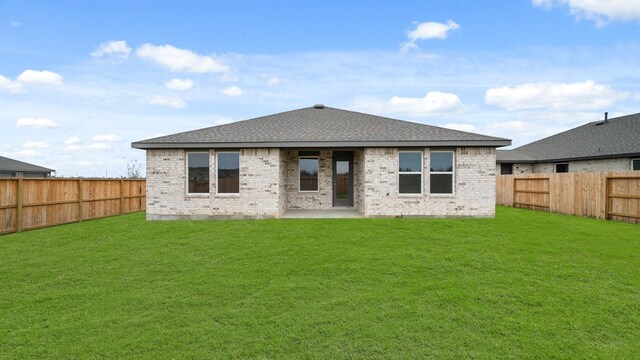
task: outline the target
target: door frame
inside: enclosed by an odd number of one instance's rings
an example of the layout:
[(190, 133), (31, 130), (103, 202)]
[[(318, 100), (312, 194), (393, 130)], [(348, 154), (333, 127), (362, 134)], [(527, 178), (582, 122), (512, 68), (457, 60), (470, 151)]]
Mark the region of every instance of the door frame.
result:
[[(353, 167), (354, 151), (334, 151), (332, 158), (332, 205), (335, 207), (353, 207), (354, 199), (354, 171)], [(349, 198), (345, 200), (341, 199), (341, 200), (336, 199), (336, 193), (337, 189), (336, 182), (336, 161), (349, 161)]]

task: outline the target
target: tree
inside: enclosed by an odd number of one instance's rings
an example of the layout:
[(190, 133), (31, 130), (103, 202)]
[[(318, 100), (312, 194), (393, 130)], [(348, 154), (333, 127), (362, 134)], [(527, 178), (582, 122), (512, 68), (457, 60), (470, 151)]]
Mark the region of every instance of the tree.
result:
[(129, 160), (127, 163), (127, 172), (126, 176), (127, 178), (136, 179), (142, 178), (143, 172), (143, 164), (134, 159), (133, 160)]

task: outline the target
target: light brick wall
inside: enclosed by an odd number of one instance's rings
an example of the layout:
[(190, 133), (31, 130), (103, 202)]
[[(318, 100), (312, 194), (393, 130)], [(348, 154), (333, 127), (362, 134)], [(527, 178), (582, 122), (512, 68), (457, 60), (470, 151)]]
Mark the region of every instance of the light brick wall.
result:
[(216, 179), (215, 150), (209, 150), (210, 160), (210, 190), (209, 194), (187, 195), (186, 190), (186, 154), (184, 150), (147, 150), (147, 219), (203, 218), (226, 217), (236, 218), (249, 217), (276, 217), (281, 214), (280, 191), (280, 149), (241, 149), (240, 154), (240, 194), (216, 194)]
[(332, 152), (328, 150), (319, 151), (319, 191), (313, 192), (299, 192), (299, 168), (298, 151), (292, 150), (282, 151), (285, 153), (287, 166), (286, 175), (286, 188), (288, 209), (330, 209), (333, 207), (332, 192)]
[[(601, 159), (587, 160), (563, 162), (569, 164), (569, 172), (588, 172), (611, 171), (631, 171), (631, 158), (613, 158), (611, 159)], [(551, 173), (555, 172), (554, 163), (538, 163), (534, 165), (534, 173)]]
[(364, 215), (365, 213), (366, 205), (364, 201), (365, 197), (365, 171), (364, 150), (355, 150), (354, 153), (354, 165), (353, 163), (354, 171), (354, 207), (359, 210), (360, 213)]
[(397, 148), (366, 148), (364, 154), (365, 166), (364, 215), (369, 216), (471, 216), (491, 217), (495, 216), (495, 148), (455, 148), (455, 154), (454, 195), (449, 195), (438, 194), (434, 195), (429, 194), (429, 148), (423, 149), (423, 194), (417, 195), (400, 195), (398, 187), (398, 165), (399, 157)]
[(279, 214), (281, 217), (285, 213), (288, 208), (288, 202), (287, 181), (288, 157), (286, 151), (281, 150), (280, 153), (279, 179), (279, 194), (280, 192), (279, 201)]
[[(250, 217), (279, 217), (288, 209), (332, 209), (332, 151), (320, 151), (319, 163), (320, 169), (319, 180), (320, 192), (298, 192), (298, 152), (291, 150), (269, 149), (241, 149), (240, 154), (240, 195), (216, 194), (216, 150), (209, 150), (210, 160), (210, 193), (200, 195), (186, 195), (186, 154), (184, 150), (147, 150), (147, 218), (153, 219), (204, 218), (227, 217), (237, 218)], [(491, 148), (459, 148), (455, 150), (455, 191), (453, 195), (429, 195), (429, 171), (423, 173), (424, 186), (422, 195), (399, 195), (398, 190), (398, 149), (388, 148), (370, 148), (354, 151), (354, 207), (366, 216), (494, 216), (495, 206), (495, 150)], [(423, 149), (423, 165), (425, 170), (429, 170), (429, 149)]]
[[(528, 163), (526, 164), (519, 163), (516, 163), (512, 164), (512, 173), (515, 174), (526, 174), (533, 173), (533, 164)], [(499, 164), (496, 164), (496, 174), (501, 174), (501, 164), (497, 163)]]

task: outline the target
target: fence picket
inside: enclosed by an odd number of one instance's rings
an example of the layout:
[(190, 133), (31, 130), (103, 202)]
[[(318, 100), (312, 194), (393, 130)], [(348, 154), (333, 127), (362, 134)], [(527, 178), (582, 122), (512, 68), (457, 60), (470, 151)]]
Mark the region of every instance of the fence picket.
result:
[(146, 183), (144, 179), (78, 179), (56, 178), (41, 179), (23, 178), (5, 178), (0, 180), (0, 234), (51, 226), (133, 212), (146, 210)]
[(568, 173), (538, 174), (497, 175), (496, 184), (496, 203), (500, 205), (519, 207), (590, 217), (640, 223), (640, 173), (636, 171), (623, 172)]

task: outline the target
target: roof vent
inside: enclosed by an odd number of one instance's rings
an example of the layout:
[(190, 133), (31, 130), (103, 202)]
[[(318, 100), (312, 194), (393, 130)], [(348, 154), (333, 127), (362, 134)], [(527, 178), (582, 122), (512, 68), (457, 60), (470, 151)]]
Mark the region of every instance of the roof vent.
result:
[(597, 126), (599, 126), (607, 123), (608, 121), (608, 112), (604, 112), (604, 120), (595, 124)]
[(323, 109), (325, 108), (324, 104), (315, 104), (314, 107), (314, 109)]

